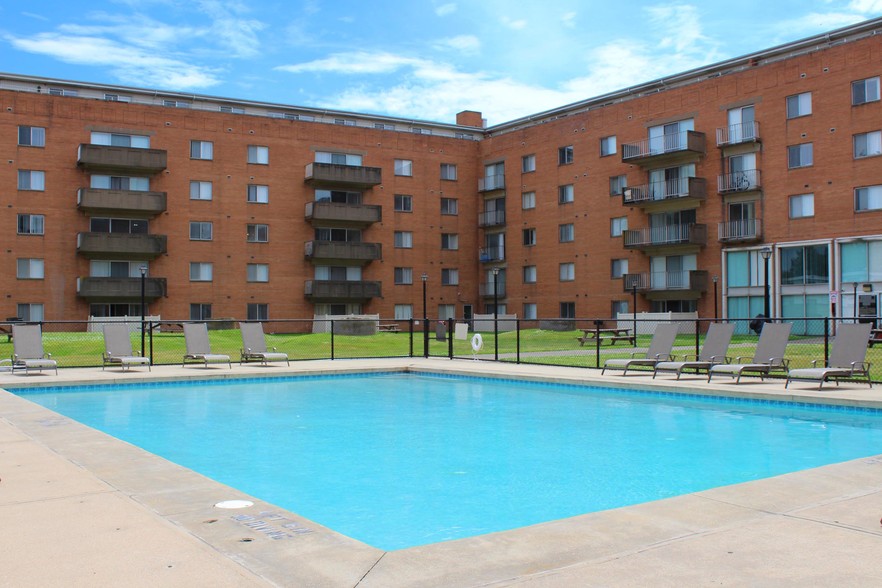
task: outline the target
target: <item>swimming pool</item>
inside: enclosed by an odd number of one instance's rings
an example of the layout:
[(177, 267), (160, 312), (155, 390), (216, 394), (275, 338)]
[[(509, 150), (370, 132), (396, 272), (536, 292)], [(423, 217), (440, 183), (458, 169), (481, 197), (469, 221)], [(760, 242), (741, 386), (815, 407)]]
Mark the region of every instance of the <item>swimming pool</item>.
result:
[(411, 374), (380, 374), (360, 376), (321, 376), (170, 384), (164, 383), (14, 391), (49, 408), (381, 549), (394, 549), (502, 530), (617, 507), (860, 457), (882, 453), (882, 415), (872, 410), (839, 410), (611, 390), (578, 386)]

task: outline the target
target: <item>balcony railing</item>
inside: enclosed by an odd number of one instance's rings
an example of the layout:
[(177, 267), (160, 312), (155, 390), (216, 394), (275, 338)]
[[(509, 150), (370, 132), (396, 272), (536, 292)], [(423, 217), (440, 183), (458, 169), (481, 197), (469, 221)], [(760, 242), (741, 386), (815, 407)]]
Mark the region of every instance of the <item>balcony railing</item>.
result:
[(505, 179), (503, 174), (480, 177), (477, 183), (479, 183), (478, 190), (480, 192), (485, 192), (504, 189), (505, 187)]
[(479, 227), (489, 227), (502, 226), (506, 224), (505, 215), (505, 210), (497, 210), (495, 211), (488, 211), (479, 213), (478, 222)]
[(307, 202), (305, 209), (305, 218), (309, 221), (331, 222), (356, 226), (365, 226), (382, 221), (382, 207), (377, 205), (350, 204), (327, 202)]
[(625, 188), (623, 192), (623, 204), (643, 206), (657, 203), (673, 199), (683, 199), (706, 200), (706, 180), (702, 178), (693, 178), (679, 178), (654, 182), (644, 185)]
[(747, 241), (755, 241), (762, 238), (762, 223), (761, 219), (747, 219), (745, 220), (731, 221), (719, 223), (718, 228), (718, 240), (724, 242)]
[(707, 227), (703, 224), (681, 224), (624, 231), (623, 236), (624, 247), (637, 249), (651, 247), (679, 245), (697, 245), (704, 246), (707, 242)]
[(153, 259), (167, 252), (167, 239), (166, 235), (144, 234), (115, 233), (85, 232), (77, 234), (77, 252), (81, 255), (91, 258), (116, 259)]
[(487, 247), (479, 250), (479, 260), (482, 262), (492, 262), (504, 260), (504, 247), (500, 246), (496, 246), (494, 247)]
[(133, 213), (154, 216), (164, 212), (167, 208), (167, 194), (163, 192), (138, 191), (80, 188), (77, 193), (77, 205), (79, 209), (92, 213), (109, 214), (128, 214)]
[(343, 260), (367, 262), (382, 259), (382, 245), (378, 243), (344, 242), (316, 240), (305, 243), (305, 257), (311, 259)]
[(480, 296), (485, 297), (505, 297), (506, 293), (505, 282), (499, 282), (494, 286), (494, 282), (486, 282), (479, 285)]
[(86, 170), (138, 174), (155, 174), (167, 168), (167, 152), (163, 150), (135, 148), (87, 144), (80, 144), (78, 150), (78, 165)]
[[(93, 277), (83, 277), (77, 279), (77, 295), (82, 298), (97, 300), (125, 302), (126, 301), (139, 301), (141, 294), (141, 278)], [(145, 277), (144, 282), (145, 299), (151, 301), (166, 295), (166, 278)]]
[(716, 129), (717, 146), (733, 145), (742, 143), (758, 141), (760, 136), (759, 133), (759, 123), (755, 121), (736, 124)]
[(718, 192), (722, 194), (725, 193), (759, 190), (761, 186), (760, 179), (760, 170), (754, 169), (734, 172), (718, 176)]
[(704, 133), (693, 131), (682, 131), (675, 133), (659, 136), (632, 143), (625, 143), (622, 147), (622, 161), (644, 163), (661, 157), (679, 153), (691, 153), (704, 154), (706, 150), (706, 142)]
[(322, 300), (334, 301), (357, 300), (366, 300), (381, 296), (381, 282), (375, 281), (316, 280), (307, 280), (305, 284), (305, 296), (313, 301)]
[(381, 168), (325, 163), (314, 162), (306, 165), (305, 170), (305, 181), (316, 186), (344, 186), (365, 189), (381, 183)]
[(673, 271), (627, 274), (623, 275), (623, 290), (628, 293), (636, 286), (637, 290), (646, 292), (657, 291), (680, 291), (703, 292), (707, 290), (708, 272), (704, 270), (683, 270), (681, 271)]

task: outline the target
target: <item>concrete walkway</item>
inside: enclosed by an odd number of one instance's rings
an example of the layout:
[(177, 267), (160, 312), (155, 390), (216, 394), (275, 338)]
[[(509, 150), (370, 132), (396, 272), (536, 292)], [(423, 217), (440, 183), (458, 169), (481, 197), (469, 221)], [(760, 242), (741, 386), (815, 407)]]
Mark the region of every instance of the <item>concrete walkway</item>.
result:
[[(0, 390), (0, 586), (323, 586), (334, 587), (457, 586), (703, 586), (708, 585), (799, 586), (882, 586), (882, 457), (874, 457), (629, 507), (575, 517), (510, 531), (391, 552), (382, 552), (192, 472), (9, 393)], [(881, 388), (847, 384), (819, 394), (810, 385), (795, 383), (785, 392), (782, 382), (707, 385), (702, 378), (656, 381), (642, 375), (624, 377), (579, 369), (431, 359), (312, 361), (285, 367), (200, 368), (156, 367), (151, 373), (68, 369), (56, 375), (0, 375), (0, 386), (253, 376), (375, 370), (411, 369), (640, 387), (652, 386), (674, 391), (826, 402), (882, 408)], [(214, 504), (230, 499), (250, 499), (255, 505), (234, 511), (217, 508)]]

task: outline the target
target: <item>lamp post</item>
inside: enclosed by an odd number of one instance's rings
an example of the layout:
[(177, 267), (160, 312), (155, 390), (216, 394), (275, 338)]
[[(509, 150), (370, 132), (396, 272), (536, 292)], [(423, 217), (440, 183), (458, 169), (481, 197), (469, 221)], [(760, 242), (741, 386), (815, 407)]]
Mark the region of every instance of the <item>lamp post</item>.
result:
[(145, 357), (145, 316), (146, 312), (145, 303), (145, 293), (146, 275), (149, 268), (145, 265), (141, 265), (139, 268), (141, 278), (140, 283), (140, 303), (141, 325), (141, 356)]
[(636, 347), (637, 337), (637, 282), (638, 278), (635, 274), (632, 284), (633, 323), (634, 346)]
[(853, 322), (857, 323), (857, 290), (858, 284), (857, 282), (853, 282)]
[(714, 317), (715, 323), (718, 319), (718, 283), (719, 277), (715, 275), (712, 279), (713, 285), (714, 307)]
[(498, 362), (498, 280), (499, 268), (497, 267), (492, 268), (493, 278), (494, 312), (494, 360)]
[(764, 314), (767, 319), (771, 317), (770, 303), (769, 262), (772, 255), (772, 249), (767, 246), (761, 249), (760, 253), (764, 261)]
[(424, 351), (424, 358), (429, 358), (429, 339), (427, 317), (427, 286), (428, 274), (424, 272), (421, 276), (422, 284), (423, 310), (423, 329)]

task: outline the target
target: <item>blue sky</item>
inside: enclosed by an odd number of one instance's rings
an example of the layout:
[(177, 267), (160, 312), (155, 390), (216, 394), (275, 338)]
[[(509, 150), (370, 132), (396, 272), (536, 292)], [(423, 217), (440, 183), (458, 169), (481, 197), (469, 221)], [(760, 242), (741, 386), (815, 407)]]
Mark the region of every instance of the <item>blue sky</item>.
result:
[(0, 72), (139, 87), (448, 122), (461, 110), (480, 110), (492, 125), (668, 75), (881, 16), (882, 0), (703, 0), (699, 2), (560, 0), (546, 2), (509, 0), (307, 1), (259, 0), (92, 0), (87, 3), (53, 0), (0, 3)]

